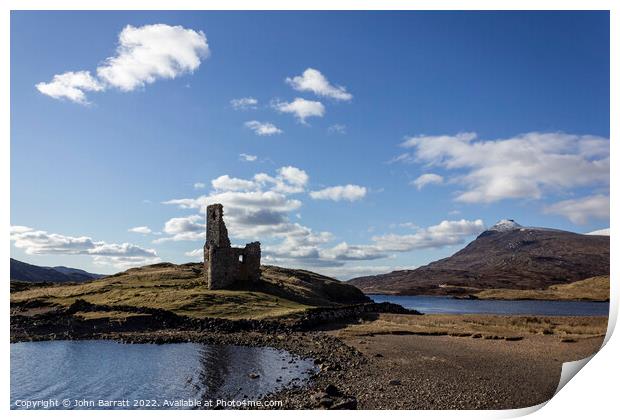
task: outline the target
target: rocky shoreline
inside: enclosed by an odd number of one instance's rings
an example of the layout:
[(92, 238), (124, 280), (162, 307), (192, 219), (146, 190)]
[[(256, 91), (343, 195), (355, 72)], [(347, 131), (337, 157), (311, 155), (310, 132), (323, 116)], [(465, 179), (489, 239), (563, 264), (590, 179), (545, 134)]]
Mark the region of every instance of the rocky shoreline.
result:
[[(36, 302), (12, 307), (11, 326), (11, 342), (55, 340), (112, 340), (124, 343), (151, 343), (158, 344), (188, 342), (211, 344), (268, 347), (285, 350), (297, 356), (312, 359), (317, 367), (317, 372), (312, 375), (308, 383), (301, 385), (293, 385), (274, 394), (266, 396), (264, 400), (280, 400), (284, 409), (319, 408), (342, 409), (357, 409), (357, 396), (344, 393), (340, 390), (343, 386), (342, 379), (344, 373), (362, 368), (369, 361), (362, 353), (338, 339), (315, 329), (319, 326), (335, 322), (354, 320), (361, 316), (378, 313), (420, 314), (391, 303), (371, 303), (310, 309), (300, 314), (279, 319), (251, 320), (231, 320), (211, 318), (199, 319), (180, 316), (168, 311), (153, 309), (122, 306), (95, 305), (82, 300), (78, 300), (67, 309), (51, 310), (40, 314), (22, 315), (26, 310), (38, 307)], [(132, 317), (122, 321), (107, 318), (83, 319), (75, 313), (120, 311), (146, 315)]]
[[(285, 388), (263, 397), (263, 401), (282, 401), (281, 409), (502, 409), (528, 407), (547, 400), (553, 396), (563, 362), (583, 358), (597, 351), (604, 336), (606, 317), (462, 316), (430, 315), (420, 316), (397, 305), (387, 304), (365, 304), (316, 309), (279, 319), (247, 320), (191, 319), (160, 310), (98, 305), (78, 301), (69, 308), (36, 313), (27, 311), (40, 310), (34, 302), (28, 303), (32, 308), (13, 306), (11, 320), (11, 341), (111, 339), (123, 343), (152, 343), (159, 344), (183, 342), (276, 348), (313, 361), (316, 367), (307, 382), (294, 381)], [(122, 321), (106, 318), (87, 319), (82, 316), (92, 311), (123, 311), (145, 314)]]

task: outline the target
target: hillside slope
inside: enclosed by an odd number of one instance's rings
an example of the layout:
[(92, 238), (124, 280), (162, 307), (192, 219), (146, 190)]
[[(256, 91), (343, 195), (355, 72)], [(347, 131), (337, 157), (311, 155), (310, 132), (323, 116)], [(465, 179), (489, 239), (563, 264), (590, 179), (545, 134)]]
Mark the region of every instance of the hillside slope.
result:
[(261, 267), (262, 281), (250, 288), (245, 287), (238, 290), (208, 290), (204, 282), (202, 264), (196, 263), (178, 265), (167, 263), (162, 263), (133, 269), (100, 279), (77, 285), (55, 285), (47, 287), (36, 287), (11, 293), (11, 304), (17, 306), (29, 305), (37, 308), (68, 307), (79, 298), (94, 304), (114, 306), (124, 305), (143, 308), (165, 309), (180, 315), (195, 317), (217, 317), (230, 319), (275, 317), (305, 310), (310, 307), (369, 302), (368, 298), (357, 288), (330, 278), (306, 271), (267, 266)]
[(30, 264), (10, 258), (10, 280), (15, 281), (39, 283), (50, 283), (81, 282), (95, 279), (103, 277), (102, 275), (90, 273), (83, 270), (61, 266), (55, 267), (44, 267)]
[(396, 271), (381, 275), (362, 277), (350, 280), (350, 284), (357, 286), (366, 293), (406, 294), (459, 294), (470, 293), (484, 289), (543, 289), (556, 284), (564, 284), (600, 275), (610, 275), (609, 236), (587, 235), (552, 229), (522, 227), (513, 221), (504, 220), (482, 233), (464, 248), (452, 256), (413, 270)]

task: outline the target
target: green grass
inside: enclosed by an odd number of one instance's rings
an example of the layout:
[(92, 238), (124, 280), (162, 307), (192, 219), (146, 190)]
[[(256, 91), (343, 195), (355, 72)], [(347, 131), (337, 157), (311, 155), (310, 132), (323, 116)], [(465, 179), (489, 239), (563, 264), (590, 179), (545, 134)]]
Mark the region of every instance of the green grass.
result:
[(313, 306), (337, 304), (349, 294), (355, 297), (362, 294), (357, 289), (334, 280), (310, 272), (269, 267), (262, 267), (262, 280), (257, 290), (208, 290), (205, 286), (201, 264), (176, 265), (164, 263), (130, 270), (119, 274), (90, 282), (79, 284), (38, 287), (11, 292), (11, 302), (16, 303), (39, 300), (48, 305), (68, 307), (79, 298), (94, 304), (111, 305), (127, 305), (139, 307), (163, 309), (182, 315), (199, 318), (210, 317), (233, 319), (258, 319), (283, 316), (302, 311)]
[(526, 299), (549, 300), (578, 300), (609, 301), (610, 281), (609, 276), (597, 276), (567, 284), (550, 286), (548, 289), (540, 290), (491, 289), (485, 290), (476, 294), (476, 296), (482, 299)]

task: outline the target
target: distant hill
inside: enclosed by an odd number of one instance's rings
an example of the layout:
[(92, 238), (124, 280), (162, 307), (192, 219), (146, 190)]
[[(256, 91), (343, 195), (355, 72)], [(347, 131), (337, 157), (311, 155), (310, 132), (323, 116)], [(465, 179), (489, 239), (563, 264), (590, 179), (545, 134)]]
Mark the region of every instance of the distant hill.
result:
[(556, 284), (565, 284), (595, 276), (609, 275), (610, 263), (610, 253), (609, 236), (579, 234), (560, 230), (522, 226), (512, 220), (503, 220), (482, 233), (464, 248), (452, 256), (413, 270), (402, 270), (380, 275), (361, 277), (350, 280), (349, 283), (358, 287), (366, 293), (411, 295), (420, 294), (465, 294), (474, 293), (484, 289), (543, 289)]
[(39, 283), (54, 283), (83, 282), (104, 277), (103, 275), (90, 273), (83, 270), (61, 266), (55, 267), (46, 267), (38, 266), (22, 262), (11, 258), (10, 261), (10, 281), (17, 281)]

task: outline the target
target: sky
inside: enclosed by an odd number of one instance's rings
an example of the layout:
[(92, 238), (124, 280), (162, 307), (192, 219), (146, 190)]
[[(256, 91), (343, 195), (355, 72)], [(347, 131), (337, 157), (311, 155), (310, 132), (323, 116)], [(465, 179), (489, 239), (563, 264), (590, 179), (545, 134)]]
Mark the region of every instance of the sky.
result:
[(37, 265), (66, 265), (102, 274), (151, 263), (201, 261), (205, 232), (205, 205), (221, 202), (233, 245), (261, 240), (263, 264), (303, 268), (342, 279), (417, 267), (452, 254), (500, 219), (513, 219), (523, 226), (542, 226), (584, 233), (609, 227), (609, 14), (603, 12), (112, 12), (17, 11), (11, 13), (11, 257)]

